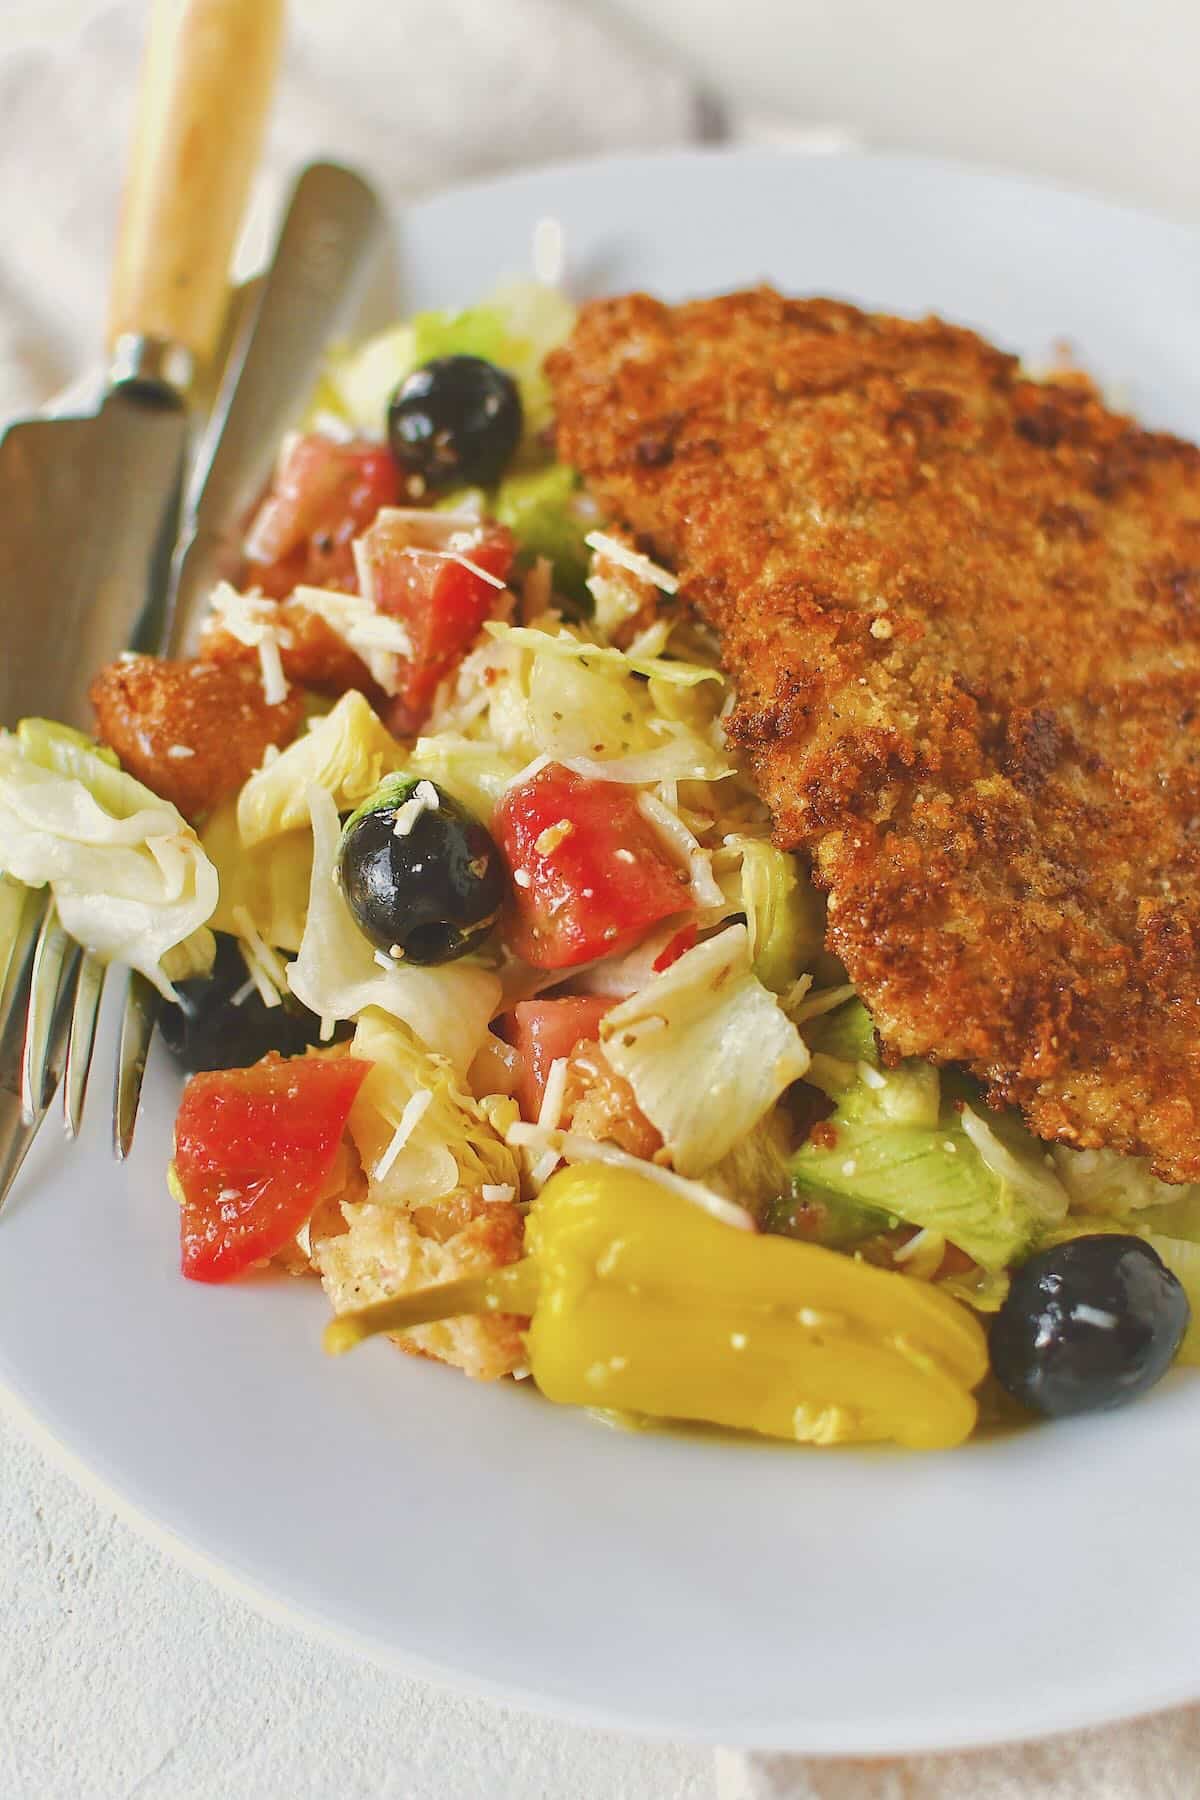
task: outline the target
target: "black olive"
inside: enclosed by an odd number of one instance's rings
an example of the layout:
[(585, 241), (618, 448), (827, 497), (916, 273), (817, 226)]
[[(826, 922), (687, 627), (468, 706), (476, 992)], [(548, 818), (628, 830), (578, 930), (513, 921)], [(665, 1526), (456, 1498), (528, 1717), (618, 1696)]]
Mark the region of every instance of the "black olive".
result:
[(160, 1029), (164, 1043), (178, 1062), (189, 1071), (247, 1067), (271, 1051), (292, 1056), (319, 1042), (320, 1020), (289, 995), (279, 1006), (267, 1008), (254, 987), (236, 1004), (232, 997), (246, 986), (247, 969), (234, 937), (218, 932), (216, 957), (210, 975), (176, 983), (181, 1003), (161, 1008)]
[(516, 384), (508, 374), (482, 358), (466, 354), (436, 358), (413, 371), (392, 394), (387, 413), (387, 433), (392, 454), (401, 468), (431, 490), (459, 484), (491, 485), (500, 477), (519, 443), (523, 426), (522, 404)]
[(343, 893), (360, 929), (379, 948), (415, 964), (437, 964), (459, 957), (479, 944), (494, 924), (505, 896), (506, 882), (501, 856), (487, 829), (445, 791), (432, 782), (402, 775), (389, 778), (349, 819), (342, 833), (338, 870)]
[(989, 1345), (994, 1372), (1007, 1391), (1029, 1408), (1051, 1417), (1115, 1408), (1140, 1395), (1160, 1379), (1174, 1359), (1189, 1322), (1190, 1307), (1184, 1290), (1148, 1243), (1125, 1234), (1099, 1234), (1075, 1239), (1032, 1256), (1014, 1275), (1009, 1293), (995, 1320)]

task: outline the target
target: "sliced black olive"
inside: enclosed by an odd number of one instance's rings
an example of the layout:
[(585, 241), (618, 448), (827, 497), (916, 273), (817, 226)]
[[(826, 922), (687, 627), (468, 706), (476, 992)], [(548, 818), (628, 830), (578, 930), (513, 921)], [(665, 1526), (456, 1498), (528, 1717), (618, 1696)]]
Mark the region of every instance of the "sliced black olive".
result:
[(320, 1020), (289, 995), (276, 1007), (267, 1007), (254, 987), (236, 1004), (233, 997), (246, 987), (247, 968), (234, 937), (218, 932), (216, 957), (210, 974), (176, 984), (181, 1004), (164, 1006), (160, 1014), (160, 1035), (174, 1058), (188, 1071), (247, 1067), (271, 1051), (294, 1056), (320, 1041)]
[(466, 354), (436, 358), (412, 372), (393, 393), (387, 412), (388, 439), (393, 456), (402, 469), (431, 489), (462, 484), (491, 485), (499, 479), (520, 441), (523, 424), (522, 404), (516, 384), (508, 374), (482, 358)]
[(403, 775), (389, 778), (348, 820), (342, 834), (339, 856), (339, 877), (343, 893), (360, 929), (378, 948), (416, 964), (437, 964), (460, 957), (481, 942), (495, 922), (507, 889), (501, 856), (487, 829), (438, 785)]
[(1015, 1273), (1009, 1293), (993, 1324), (990, 1342), (992, 1366), (1001, 1384), (1023, 1404), (1050, 1417), (1118, 1407), (1140, 1395), (1161, 1378), (1175, 1357), (1189, 1322), (1190, 1308), (1184, 1289), (1150, 1246), (1137, 1237), (1114, 1233), (1081, 1237), (1034, 1255)]

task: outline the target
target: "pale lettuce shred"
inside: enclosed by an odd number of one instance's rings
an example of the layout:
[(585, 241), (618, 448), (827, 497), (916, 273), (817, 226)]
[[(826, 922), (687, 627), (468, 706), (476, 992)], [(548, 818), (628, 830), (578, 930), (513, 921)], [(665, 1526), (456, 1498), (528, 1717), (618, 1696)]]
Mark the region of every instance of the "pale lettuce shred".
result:
[(176, 998), (172, 983), (209, 970), (216, 947), (208, 923), (218, 900), (218, 875), (195, 833), (172, 804), (155, 795), (80, 734), (45, 721), (30, 720), (13, 732), (0, 730), (0, 870), (29, 887), (50, 886), (64, 931), (103, 960), (124, 963), (142, 973), (166, 999)]
[(484, 823), (490, 820), (496, 804), (519, 771), (519, 763), (496, 749), (485, 740), (474, 740), (455, 733), (445, 732), (417, 739), (405, 763), (405, 771), (414, 776), (428, 778), (443, 787)]
[(805, 1075), (810, 1060), (804, 1042), (775, 999), (753, 974), (747, 929), (736, 924), (695, 946), (601, 1019), (600, 1038), (608, 1061), (631, 1084), (641, 1109), (661, 1133), (675, 1169), (685, 1176), (701, 1175), (727, 1156), (758, 1124), (786, 1086)]
[(312, 840), (305, 813), (305, 826), (270, 837), (248, 849), (242, 842), (237, 821), (237, 800), (222, 803), (208, 818), (201, 832), (201, 843), (217, 871), (220, 885), (219, 901), (210, 921), (212, 929), (241, 938), (245, 914), (262, 940), (274, 949), (295, 953), (303, 936), (312, 868)]
[(325, 1022), (356, 1019), (372, 1007), (406, 1024), (427, 1051), (445, 1057), (460, 1075), (464, 1075), (479, 1047), (501, 996), (501, 983), (493, 972), (468, 959), (434, 968), (420, 968), (379, 955), (357, 927), (336, 881), (340, 828), (337, 805), (331, 793), (315, 784), (306, 792), (313, 839), (313, 864), (306, 923), (298, 954), (288, 971), (289, 984), (298, 999)]
[(517, 1156), (499, 1137), (476, 1100), (465, 1089), (452, 1062), (423, 1048), (409, 1029), (374, 1009), (366, 1010), (358, 1023), (350, 1052), (372, 1064), (350, 1112), (349, 1129), (368, 1177), (370, 1202), (408, 1207), (439, 1201), (456, 1192), (478, 1193), (484, 1185), (508, 1186), (519, 1192), (520, 1174)]
[(484, 697), (478, 720), (493, 743), (507, 754), (528, 759), (544, 756), (585, 777), (642, 785), (693, 780), (719, 783), (735, 772), (712, 724), (699, 729), (686, 719), (670, 716), (655, 704), (655, 692), (722, 679), (713, 669), (666, 658), (629, 655), (613, 647), (593, 644), (554, 625), (547, 630), (492, 623), (486, 629), (494, 644), (466, 661), (452, 708), (433, 719), (433, 729), (463, 724), (464, 684), (479, 683)]
[(404, 766), (405, 754), (359, 691), (349, 689), (328, 713), (310, 722), (309, 730), (245, 781), (237, 800), (237, 824), (243, 845), (249, 850), (269, 839), (308, 825), (307, 792), (314, 784), (333, 796), (341, 811), (352, 810), (372, 793), (384, 776)]

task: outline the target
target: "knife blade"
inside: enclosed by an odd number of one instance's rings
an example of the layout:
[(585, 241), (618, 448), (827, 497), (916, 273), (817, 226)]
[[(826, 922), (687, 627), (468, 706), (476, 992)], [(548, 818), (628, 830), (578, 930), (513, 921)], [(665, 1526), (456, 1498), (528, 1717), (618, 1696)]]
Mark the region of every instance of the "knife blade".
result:
[(33, 712), (85, 729), (92, 725), (86, 694), (90, 677), (122, 647), (135, 648), (167, 580), (180, 510), (188, 434), (187, 411), (178, 397), (156, 405), (135, 390), (108, 392), (96, 414), (90, 417), (29, 420), (10, 427), (0, 444), (0, 620), (5, 652), (0, 668), (0, 720), (10, 724)]
[(218, 580), (236, 577), (243, 559), (242, 532), (247, 515), (265, 486), (282, 439), (311, 395), (329, 345), (348, 333), (384, 264), (388, 235), (384, 211), (369, 184), (352, 169), (320, 161), (307, 167), (296, 182), (271, 262), (226, 365), (226, 373), (196, 460), (202, 475), (198, 493), (191, 499), (172, 570), (168, 654), (181, 654), (193, 647), (202, 604)]

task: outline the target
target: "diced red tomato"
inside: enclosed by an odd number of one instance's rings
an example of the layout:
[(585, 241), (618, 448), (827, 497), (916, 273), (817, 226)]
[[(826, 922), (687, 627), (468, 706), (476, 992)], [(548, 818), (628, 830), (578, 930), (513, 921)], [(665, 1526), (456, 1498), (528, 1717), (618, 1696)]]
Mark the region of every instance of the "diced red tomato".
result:
[(529, 964), (544, 968), (567, 967), (628, 949), (655, 922), (693, 907), (685, 876), (665, 852), (656, 833), (637, 808), (636, 794), (628, 785), (586, 779), (552, 763), (527, 782), (506, 791), (497, 808), (493, 828), (514, 880), (514, 915), (508, 934), (512, 949)]
[[(363, 537), (359, 550), (364, 564), (364, 584), (377, 610), (401, 619), (413, 643), (391, 727), (404, 733), (419, 729), (439, 683), (457, 664), (494, 610), (500, 588), (462, 563), (427, 547), (413, 545), (410, 521), (384, 514)], [(507, 577), (515, 551), (514, 537), (506, 528), (483, 524), (475, 541), (461, 549), (461, 556), (502, 583)]]
[(606, 996), (572, 996), (553, 999), (539, 999), (518, 1003), (512, 1010), (509, 1040), (522, 1056), (523, 1072), (514, 1094), (526, 1120), (536, 1121), (552, 1063), (557, 1059), (570, 1056), (579, 1042), (597, 1039), (600, 1018), (617, 1002)]
[(355, 1096), (371, 1064), (351, 1057), (302, 1056), (285, 1059), (273, 1054), (252, 1067), (199, 1073), (187, 1082), (176, 1120), (174, 1167), (182, 1193), (181, 1220), (182, 1270), (190, 1279), (222, 1283), (276, 1253), (305, 1223), (332, 1168)]
[(671, 937), (651, 965), (653, 972), (662, 972), (668, 968), (696, 944), (698, 937), (698, 928), (694, 921), (690, 921)]
[(400, 474), (387, 447), (359, 441), (339, 442), (316, 433), (296, 437), (286, 450), (247, 535), (246, 586), (257, 586), (269, 597), (284, 598), (298, 585), (329, 586), (345, 591), (358, 591), (352, 541), (366, 530), (382, 507), (395, 506), (400, 496)]

